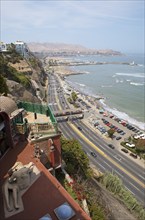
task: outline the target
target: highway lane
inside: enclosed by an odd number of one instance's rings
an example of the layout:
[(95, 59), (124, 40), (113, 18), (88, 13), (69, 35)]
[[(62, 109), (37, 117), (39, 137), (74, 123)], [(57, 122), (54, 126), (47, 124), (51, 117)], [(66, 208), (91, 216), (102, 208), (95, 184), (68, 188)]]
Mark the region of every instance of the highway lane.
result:
[[(144, 202), (144, 187), (142, 187), (135, 181), (125, 173), (117, 167), (112, 164), (112, 161), (108, 161), (99, 155), (96, 161), (93, 157), (92, 159), (94, 164), (96, 164), (102, 172), (107, 171), (115, 173), (122, 179), (124, 184), (125, 184), (126, 188), (130, 190), (143, 204)], [(88, 154), (89, 155), (91, 147), (81, 138), (80, 139), (80, 135), (76, 135), (76, 134), (73, 129), (72, 131), (67, 123), (62, 123), (61, 125), (59, 124), (60, 131), (61, 129), (63, 133), (67, 138), (74, 138), (80, 141), (80, 142), (85, 150), (87, 150)], [(65, 108), (65, 104), (61, 102), (59, 102), (60, 98), (63, 97), (65, 95), (61, 94), (57, 94), (56, 91), (56, 86), (55, 84), (52, 90), (51, 88), (51, 93), (53, 98), (52, 101), (55, 102), (59, 103), (59, 109), (57, 105), (53, 105), (53, 110), (63, 109)], [(97, 139), (97, 143), (98, 141), (100, 144), (100, 148), (101, 146), (106, 149), (106, 143), (103, 141)], [(93, 143), (96, 143), (96, 139), (95, 142), (93, 139), (97, 137), (91, 137), (91, 136), (93, 135), (91, 135), (88, 136), (92, 138)], [(118, 165), (120, 163), (118, 156), (115, 160), (117, 160)], [(89, 133), (90, 134), (90, 129), (89, 131), (87, 130), (85, 134), (85, 135)], [(140, 178), (142, 178), (142, 175), (139, 171)], [(113, 156), (114, 155), (111, 155), (111, 159)], [(132, 161), (130, 162), (133, 164), (134, 164)], [(138, 180), (141, 182), (141, 179)], [(84, 130), (87, 128), (85, 127), (86, 128), (82, 130)], [(113, 157), (113, 162), (114, 160), (114, 158)], [(123, 166), (125, 164), (124, 162)], [(125, 170), (127, 168), (126, 166)]]

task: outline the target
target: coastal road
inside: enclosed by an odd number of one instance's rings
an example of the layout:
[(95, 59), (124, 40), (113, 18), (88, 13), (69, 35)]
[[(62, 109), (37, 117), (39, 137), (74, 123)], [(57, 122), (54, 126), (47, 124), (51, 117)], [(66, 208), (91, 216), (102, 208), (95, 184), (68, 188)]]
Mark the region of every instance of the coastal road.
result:
[[(125, 164), (125, 159), (122, 164), (121, 166), (120, 162), (119, 157), (114, 158), (113, 152), (109, 155), (103, 152), (99, 146), (101, 146), (101, 143), (100, 145), (96, 145), (92, 142), (90, 141), (88, 137), (82, 135), (80, 131), (78, 129), (78, 131), (73, 128), (74, 125), (69, 124), (65, 122), (62, 123), (58, 125), (63, 134), (66, 138), (73, 138), (78, 140), (87, 154), (90, 160), (97, 168), (98, 169), (104, 173), (105, 172), (110, 172), (116, 174), (123, 182), (127, 189), (131, 191), (139, 201), (143, 204), (145, 204), (144, 190), (145, 190), (144, 180), (141, 178), (138, 179), (139, 176), (133, 175), (137, 172), (128, 171), (127, 166), (126, 167), (122, 166)], [(97, 158), (93, 158), (90, 153), (90, 151), (92, 151), (96, 152), (97, 156)], [(110, 151), (110, 148), (108, 152), (107, 150), (107, 153)]]
[(81, 127), (82, 129), (81, 133), (87, 138), (94, 144), (97, 144), (102, 151), (121, 165), (135, 176), (141, 181), (145, 181), (145, 169), (140, 166), (132, 161), (125, 153), (118, 151), (118, 149), (113, 149), (109, 148), (107, 143), (98, 135), (91, 129), (85, 125), (82, 121), (78, 120), (74, 122), (74, 125), (77, 127)]
[[(145, 172), (143, 168), (136, 164), (127, 157), (115, 149), (110, 149), (105, 141), (94, 132), (91, 129), (81, 122), (76, 121), (74, 124), (70, 124), (63, 122), (60, 124), (59, 122), (59, 127), (62, 132), (66, 138), (74, 138), (78, 140), (87, 153), (88, 157), (94, 165), (98, 168), (103, 172), (109, 171), (114, 173), (119, 176), (122, 180), (126, 188), (131, 191), (140, 202), (145, 205)], [(64, 109), (67, 104), (64, 102), (65, 98), (63, 94), (57, 93), (57, 88), (60, 86), (58, 82), (56, 83), (52, 75), (51, 81), (51, 86), (49, 89), (49, 96), (48, 103), (52, 103), (51, 106), (52, 111), (61, 110), (59, 109)], [(98, 154), (97, 158), (93, 158), (90, 154), (90, 150), (94, 151)], [(81, 132), (76, 128), (81, 125), (82, 130)]]

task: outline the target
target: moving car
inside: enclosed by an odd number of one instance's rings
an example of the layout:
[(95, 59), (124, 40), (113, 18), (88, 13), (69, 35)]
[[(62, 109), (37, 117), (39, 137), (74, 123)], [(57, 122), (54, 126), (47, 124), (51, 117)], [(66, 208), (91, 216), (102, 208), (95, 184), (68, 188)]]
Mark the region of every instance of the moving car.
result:
[(78, 128), (77, 126), (78, 130), (82, 131), (82, 129), (79, 125)]
[(115, 149), (115, 148), (112, 144), (108, 144), (108, 145), (111, 149)]
[(94, 157), (96, 158), (97, 156), (95, 152), (91, 151), (90, 154)]

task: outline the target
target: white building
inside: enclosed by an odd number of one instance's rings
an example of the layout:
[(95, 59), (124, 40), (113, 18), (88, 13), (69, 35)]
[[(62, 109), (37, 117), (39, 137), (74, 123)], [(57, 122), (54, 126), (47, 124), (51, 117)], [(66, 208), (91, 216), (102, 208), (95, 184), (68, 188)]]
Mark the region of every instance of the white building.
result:
[(26, 44), (27, 43), (25, 43), (22, 41), (16, 41), (14, 44), (16, 48), (16, 51), (22, 55), (23, 57), (27, 58), (28, 56), (29, 49), (28, 48)]
[(7, 50), (7, 46), (4, 42), (0, 42), (0, 52), (6, 52)]

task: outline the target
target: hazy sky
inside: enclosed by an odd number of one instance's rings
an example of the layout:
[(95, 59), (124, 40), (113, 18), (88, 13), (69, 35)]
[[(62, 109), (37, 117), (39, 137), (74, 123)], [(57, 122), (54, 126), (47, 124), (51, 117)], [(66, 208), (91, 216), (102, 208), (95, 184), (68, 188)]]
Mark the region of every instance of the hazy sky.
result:
[(22, 40), (26, 42), (57, 42), (79, 44), (90, 48), (103, 49), (112, 49), (124, 52), (144, 52), (144, 0), (99, 0), (90, 1), (78, 0), (69, 0), (65, 1), (59, 0), (27, 0), (1, 0), (1, 33), (0, 40), (8, 43), (18, 40)]

